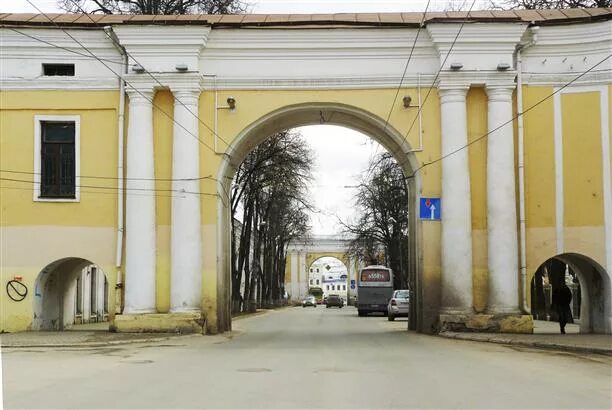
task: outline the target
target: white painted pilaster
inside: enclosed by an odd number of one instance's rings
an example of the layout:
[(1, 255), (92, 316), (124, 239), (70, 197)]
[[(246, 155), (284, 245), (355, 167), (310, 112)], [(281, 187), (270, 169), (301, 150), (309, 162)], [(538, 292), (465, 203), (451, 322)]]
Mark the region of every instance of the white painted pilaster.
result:
[(172, 164), (173, 191), (171, 218), (171, 312), (192, 312), (201, 310), (202, 262), (201, 213), (200, 208), (201, 200), (199, 175), (200, 171), (198, 131), (198, 121), (197, 116), (198, 110), (199, 86), (195, 78), (192, 86), (170, 86), (175, 98), (174, 105), (174, 118)]
[(468, 149), (462, 149), (467, 143), (467, 127), (466, 96), (468, 87), (455, 86), (451, 88), (440, 87), (441, 111), (442, 155), (450, 155), (442, 160), (442, 246), (441, 311), (450, 314), (464, 314), (473, 312), (472, 278), (471, 204), (468, 153)]
[(563, 138), (562, 119), (561, 94), (557, 92), (553, 95), (554, 119), (554, 126), (553, 130), (554, 136), (554, 146), (555, 186), (555, 219), (556, 241), (556, 251), (558, 255), (564, 253), (564, 199), (563, 154)]
[(518, 249), (515, 187), (514, 142), (512, 123), (503, 124), (512, 119), (512, 99), (513, 85), (486, 87), (488, 98), (488, 129), (490, 133), (487, 141), (487, 213), (489, 288), (488, 295), (488, 310), (492, 313), (519, 313)]
[(153, 91), (137, 91), (129, 90), (129, 116), (127, 146), (126, 216), (126, 242), (125, 303), (124, 314), (148, 313), (156, 312), (155, 297), (156, 249), (155, 194), (155, 185), (152, 105)]
[(300, 274), (299, 277), (299, 296), (300, 300), (307, 295), (308, 291), (308, 270), (306, 264), (306, 252), (300, 252), (299, 257)]
[(299, 301), (299, 293), (298, 270), (298, 252), (290, 252), (290, 276), (291, 280), (290, 285), (291, 301)]

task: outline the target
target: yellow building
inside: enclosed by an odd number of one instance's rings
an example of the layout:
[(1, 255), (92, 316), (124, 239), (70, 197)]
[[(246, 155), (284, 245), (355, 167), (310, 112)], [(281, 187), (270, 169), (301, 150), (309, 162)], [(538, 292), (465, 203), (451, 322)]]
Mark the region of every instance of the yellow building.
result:
[[(1, 331), (68, 327), (71, 323), (69, 288), (82, 268), (94, 263), (107, 275), (110, 319), (117, 330), (206, 330), (213, 333), (230, 329), (228, 195), (232, 175), (249, 150), (276, 131), (311, 124), (329, 123), (360, 130), (385, 146), (404, 168), (411, 189), (410, 272), (416, 279), (417, 330), (429, 333), (440, 328), (531, 332), (530, 291), (533, 274), (552, 257), (576, 273), (582, 290), (581, 330), (611, 334), (612, 211), (610, 121), (612, 101), (612, 12), (609, 8), (565, 11), (524, 11), (459, 13), (339, 15), (151, 16), (1, 15), (0, 151)], [(441, 221), (419, 218), (419, 205), (424, 198), (441, 198)]]

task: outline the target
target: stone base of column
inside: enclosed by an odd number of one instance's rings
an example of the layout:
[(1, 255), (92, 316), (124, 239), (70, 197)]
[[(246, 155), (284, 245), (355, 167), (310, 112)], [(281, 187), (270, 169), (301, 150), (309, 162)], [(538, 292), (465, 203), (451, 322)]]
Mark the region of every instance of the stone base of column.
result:
[(116, 315), (109, 328), (110, 331), (126, 333), (174, 333), (189, 334), (193, 333), (206, 334), (206, 323), (201, 312), (194, 312), (192, 313), (177, 313), (155, 314), (130, 314)]
[(501, 333), (514, 333), (533, 334), (533, 320), (531, 315), (515, 314), (475, 314), (471, 315), (453, 314), (439, 314), (438, 330), (441, 332), (447, 331), (456, 332), (478, 332)]

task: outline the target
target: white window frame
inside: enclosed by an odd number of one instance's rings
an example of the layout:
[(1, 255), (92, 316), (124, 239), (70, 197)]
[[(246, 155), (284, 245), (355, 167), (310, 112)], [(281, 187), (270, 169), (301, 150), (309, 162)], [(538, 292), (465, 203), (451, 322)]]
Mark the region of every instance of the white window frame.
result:
[[(80, 115), (34, 115), (34, 164), (33, 187), (33, 201), (38, 202), (80, 202)], [(47, 121), (74, 122), (75, 126), (75, 134), (74, 138), (75, 144), (75, 198), (41, 198), (41, 158), (42, 136), (42, 122)]]

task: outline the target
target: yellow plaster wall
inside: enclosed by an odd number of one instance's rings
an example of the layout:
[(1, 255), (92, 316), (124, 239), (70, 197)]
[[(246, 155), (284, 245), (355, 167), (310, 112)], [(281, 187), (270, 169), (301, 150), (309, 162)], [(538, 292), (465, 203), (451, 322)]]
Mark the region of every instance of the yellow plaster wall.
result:
[(582, 253), (600, 262), (605, 260), (604, 216), (603, 203), (603, 181), (600, 92), (564, 93), (561, 97), (563, 139), (563, 146), (564, 228), (564, 241), (565, 251)]
[(603, 225), (603, 181), (601, 147), (600, 94), (598, 92), (562, 94), (561, 98), (562, 110), (563, 139), (564, 224), (567, 227), (582, 226), (596, 226)]
[[(32, 225), (116, 226), (117, 170), (117, 113), (118, 95), (114, 92), (95, 91), (91, 92), (40, 91), (34, 92), (9, 92), (5, 91), (0, 93), (0, 146), (0, 161), (3, 170), (34, 171), (34, 115), (80, 115), (80, 153), (81, 195), (79, 203), (63, 203), (33, 202), (32, 197), (32, 183), (24, 182), (0, 181), (2, 197), (2, 216), (0, 222), (3, 226), (16, 225), (21, 226)], [(32, 174), (10, 174), (2, 172), (2, 177), (28, 181), (32, 181)], [(91, 179), (84, 176), (104, 176), (110, 179)], [(101, 189), (96, 187), (104, 187), (109, 189)]]
[[(528, 283), (530, 283), (536, 270), (542, 262), (556, 254), (555, 205), (555, 157), (554, 134), (554, 109), (553, 98), (548, 98), (523, 115), (524, 127), (524, 155), (525, 188), (527, 275)], [(525, 111), (553, 93), (553, 87), (544, 86), (524, 86), (523, 91), (523, 106)], [(526, 299), (530, 304), (530, 294)], [(528, 293), (532, 289), (528, 285)]]
[[(114, 313), (116, 273), (114, 265), (117, 209), (117, 125), (118, 93), (113, 91), (0, 91), (0, 165), (3, 170), (15, 170), (27, 172), (23, 174), (2, 173), (1, 177), (31, 181), (34, 168), (34, 115), (80, 115), (80, 201), (71, 203), (33, 202), (33, 187), (31, 182), (0, 181), (0, 282), (3, 290), (7, 281), (19, 274), (29, 291), (24, 301), (14, 302), (3, 295), (0, 299), (0, 331), (16, 331), (30, 328), (32, 321), (36, 277), (46, 265), (63, 257), (79, 257), (89, 260), (102, 268), (109, 282), (109, 311)], [(104, 179), (85, 178), (88, 175), (109, 177)]]
[[(475, 310), (479, 312), (486, 310), (488, 290), (487, 241), (486, 187), (487, 149), (487, 138), (483, 138), (469, 146), (468, 151), (470, 171), (472, 227), (473, 269), (473, 300)], [(488, 129), (487, 117), (488, 111), (488, 99), (484, 88), (478, 88), (472, 87), (467, 94), (467, 118), (468, 142), (473, 142), (487, 133)]]
[[(524, 115), (525, 137), (525, 146), (527, 266), (528, 280), (530, 284), (536, 270), (542, 262), (556, 254), (556, 217), (563, 218), (565, 251), (582, 253), (600, 262), (604, 260), (603, 195), (603, 171), (600, 121), (601, 113), (599, 92), (561, 93), (561, 120), (562, 134), (564, 215), (555, 216), (555, 155), (554, 132), (554, 99), (550, 98)], [(554, 92), (552, 87), (524, 87), (524, 108), (528, 108)]]
[(157, 248), (156, 261), (156, 305), (158, 312), (163, 313), (168, 312), (170, 307), (170, 266), (171, 262), (170, 245), (171, 204), (173, 193), (167, 193), (162, 190), (172, 189), (172, 182), (168, 180), (172, 178), (173, 111), (174, 101), (173, 95), (170, 91), (165, 90), (156, 92), (153, 102), (153, 126), (155, 161), (155, 178), (159, 179), (155, 182), (155, 188), (160, 191), (156, 193)]

